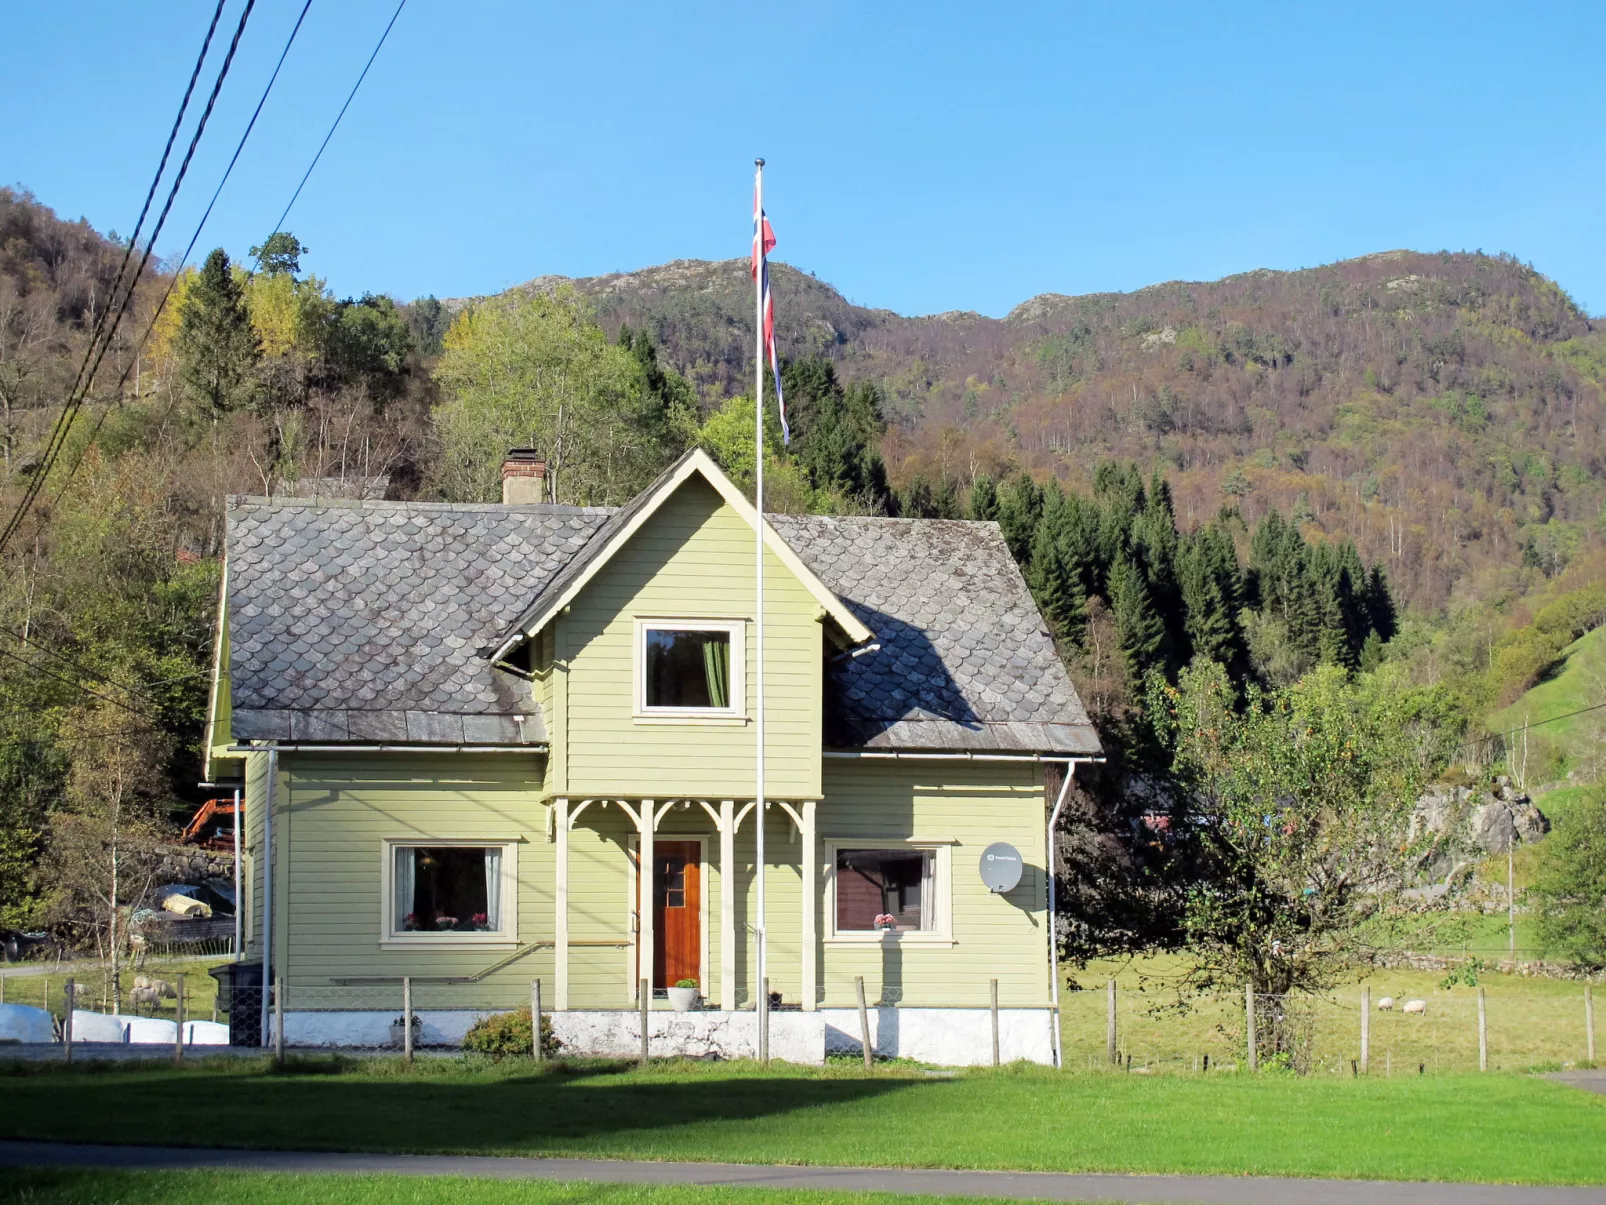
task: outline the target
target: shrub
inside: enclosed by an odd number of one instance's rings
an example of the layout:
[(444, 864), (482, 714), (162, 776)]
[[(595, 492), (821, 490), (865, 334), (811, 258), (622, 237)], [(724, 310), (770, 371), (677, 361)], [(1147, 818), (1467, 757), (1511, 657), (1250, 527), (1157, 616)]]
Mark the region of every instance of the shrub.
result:
[[(464, 1037), (463, 1050), (491, 1055), (496, 1058), (511, 1055), (530, 1055), (532, 1048), (531, 1009), (527, 1007), (518, 1010), (486, 1016), (475, 1023)], [(559, 1053), (561, 1044), (553, 1035), (551, 1018), (543, 1015), (541, 1021), (543, 1054), (550, 1057)]]

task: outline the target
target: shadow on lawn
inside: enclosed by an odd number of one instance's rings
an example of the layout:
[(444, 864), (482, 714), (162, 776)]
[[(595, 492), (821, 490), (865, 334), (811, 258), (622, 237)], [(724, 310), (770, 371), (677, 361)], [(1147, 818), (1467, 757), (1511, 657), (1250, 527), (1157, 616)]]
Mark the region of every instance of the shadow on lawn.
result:
[(890, 1078), (878, 1080), (761, 1077), (636, 1079), (597, 1074), (547, 1074), (474, 1082), (407, 1076), (352, 1080), (327, 1075), (280, 1074), (240, 1076), (159, 1075), (119, 1084), (119, 1077), (14, 1081), (0, 1098), (0, 1137), (174, 1144), (175, 1135), (168, 1119), (178, 1111), (207, 1117), (207, 1125), (186, 1131), (179, 1144), (286, 1148), (476, 1152), (561, 1150), (580, 1154), (593, 1146), (616, 1151), (634, 1135), (650, 1146), (656, 1134), (686, 1126), (753, 1121), (815, 1108), (848, 1108), (910, 1088), (939, 1089), (947, 1084)]

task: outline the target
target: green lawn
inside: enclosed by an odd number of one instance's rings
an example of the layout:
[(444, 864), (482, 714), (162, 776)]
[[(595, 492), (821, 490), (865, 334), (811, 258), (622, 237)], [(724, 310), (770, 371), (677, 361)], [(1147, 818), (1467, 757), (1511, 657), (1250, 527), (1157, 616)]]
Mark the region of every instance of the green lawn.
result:
[[(1606, 626), (1585, 634), (1561, 652), (1562, 665), (1555, 675), (1531, 688), (1511, 705), (1487, 718), (1489, 731), (1507, 731), (1606, 702), (1600, 696), (1602, 680), (1606, 680)], [(1606, 711), (1595, 711), (1563, 719), (1529, 730), (1529, 783), (1572, 770), (1580, 770), (1592, 780), (1600, 774), (1598, 752), (1601, 736), (1606, 729)], [(1552, 808), (1565, 809), (1566, 798), (1538, 802), (1548, 815)], [(1520, 733), (1507, 737), (1520, 759), (1522, 737)]]
[[(190, 1020), (212, 1020), (218, 982), (206, 972), (229, 958), (213, 957), (200, 959), (153, 959), (138, 969), (123, 969), (124, 1011), (134, 1011), (127, 997), (136, 975), (165, 980), (177, 990), (182, 974), (186, 1017)], [(4, 1002), (46, 1008), (59, 1018), (63, 1013), (68, 972), (56, 971), (35, 975), (28, 963), (29, 974), (19, 974), (14, 966), (8, 974), (8, 964), (0, 964), (0, 978)], [(112, 1011), (109, 975), (102, 967), (73, 972), (80, 1007), (94, 1011)], [(157, 1008), (142, 1008), (140, 1012), (171, 1019), (175, 1016), (175, 1000), (165, 998)]]
[[(491, 1067), (454, 1060), (421, 1063), (408, 1073), (395, 1063), (306, 1064), (278, 1073), (256, 1066), (62, 1068), (58, 1065), (14, 1065), (0, 1082), (0, 1137), (97, 1141), (221, 1143), (261, 1147), (501, 1154), (547, 1154), (764, 1163), (1321, 1176), (1538, 1183), (1606, 1183), (1606, 1099), (1526, 1076), (1263, 1077), (1078, 1074), (1011, 1068), (934, 1079), (915, 1068), (886, 1068), (869, 1077), (848, 1065), (819, 1069), (667, 1062), (645, 1071), (600, 1064), (560, 1065), (544, 1073), (518, 1060)], [(204, 1117), (199, 1126), (175, 1127), (175, 1117)]]
[[(0, 1185), (0, 1201), (44, 1205), (257, 1205), (270, 1199), (277, 1205), (323, 1205), (334, 1198), (346, 1205), (457, 1205), (468, 1200), (480, 1205), (934, 1205), (945, 1198), (897, 1195), (711, 1187), (646, 1186), (432, 1177), (343, 1175), (333, 1184), (330, 1176), (198, 1171), (173, 1173), (28, 1171), (7, 1173)], [(1003, 1205), (990, 1199), (973, 1199), (976, 1205)]]

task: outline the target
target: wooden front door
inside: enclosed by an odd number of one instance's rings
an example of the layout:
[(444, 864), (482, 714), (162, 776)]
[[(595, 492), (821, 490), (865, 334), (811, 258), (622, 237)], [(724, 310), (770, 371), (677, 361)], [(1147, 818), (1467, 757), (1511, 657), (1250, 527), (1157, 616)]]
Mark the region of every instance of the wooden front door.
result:
[(701, 847), (698, 841), (659, 840), (654, 843), (654, 901), (652, 913), (654, 956), (652, 986), (655, 991), (661, 991), (684, 979), (701, 980)]

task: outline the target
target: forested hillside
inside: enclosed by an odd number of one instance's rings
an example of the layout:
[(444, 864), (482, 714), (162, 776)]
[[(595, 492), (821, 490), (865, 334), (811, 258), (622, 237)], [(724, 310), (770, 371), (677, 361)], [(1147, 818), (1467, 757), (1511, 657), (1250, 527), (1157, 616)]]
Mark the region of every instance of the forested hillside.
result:
[[(852, 305), (827, 285), (784, 266), (774, 272), (793, 442), (784, 448), (770, 409), (765, 504), (773, 510), (997, 520), (1108, 747), (1112, 783), (1128, 772), (1160, 785), (1159, 796), (1115, 786), (1086, 825), (1089, 873), (1132, 899), (1069, 905), (1096, 944), (1171, 935), (1197, 880), (1264, 901), (1262, 880), (1231, 883), (1260, 854), (1231, 848), (1237, 832), (1204, 833), (1180, 802), (1171, 837), (1190, 857), (1136, 838), (1149, 811), (1193, 794), (1241, 790), (1250, 815), (1267, 785), (1312, 807), (1312, 834), (1331, 800), (1310, 792), (1313, 774), (1356, 801), (1387, 787), (1388, 822), (1320, 855), (1391, 848), (1395, 886), (1415, 872), (1414, 789), (1452, 764), (1484, 775), (1507, 754), (1485, 719), (1555, 672), (1566, 646), (1606, 620), (1606, 338), (1554, 284), (1508, 257), (1391, 253), (1296, 273), (1255, 272), (1208, 284), (1166, 284), (1126, 295), (1035, 298), (998, 320), (967, 313), (913, 319)], [(157, 840), (195, 803), (227, 495), (236, 493), (493, 501), (506, 448), (539, 447), (554, 502), (619, 505), (695, 443), (747, 488), (754, 478), (751, 286), (744, 261), (690, 262), (576, 282), (546, 276), (498, 297), (458, 301), (334, 295), (317, 275), (317, 250), (280, 231), (259, 247), (214, 250), (195, 268), (147, 270), (70, 426), (58, 421), (112, 298), (124, 245), (0, 188), (0, 508), (6, 521), (0, 589), (0, 924), (41, 924), (80, 942), (108, 941)], [(1231, 766), (1197, 737), (1206, 718), (1238, 742)], [(1319, 735), (1331, 760), (1314, 769), (1293, 747)], [(1353, 732), (1372, 733), (1365, 764), (1353, 758)], [(1278, 914), (1308, 907), (1297, 891)]]
[[(1255, 271), (1209, 283), (1168, 282), (1128, 294), (1034, 297), (1000, 320), (962, 312), (913, 319), (851, 305), (826, 285), (793, 269), (774, 268), (781, 345), (794, 356), (827, 355), (847, 380), (874, 380), (886, 391), (890, 427), (883, 450), (894, 481), (953, 482), (962, 493), (980, 472), (999, 477), (1015, 466), (1086, 488), (1100, 459), (1114, 456), (1166, 473), (1183, 526), (1196, 525), (1232, 503), (1252, 522), (1274, 507), (1295, 514), (1312, 532), (1352, 539), (1366, 559), (1383, 561), (1404, 601), (1424, 610), (1510, 588), (1524, 564), (1552, 575), (1597, 533), (1606, 494), (1606, 335), (1554, 283), (1508, 256), (1395, 251), (1299, 272)], [(681, 261), (658, 268), (573, 282), (611, 329), (623, 321), (650, 333), (669, 361), (710, 400), (749, 388), (753, 310), (744, 260), (715, 263)], [(552, 288), (551, 276), (524, 287)]]

